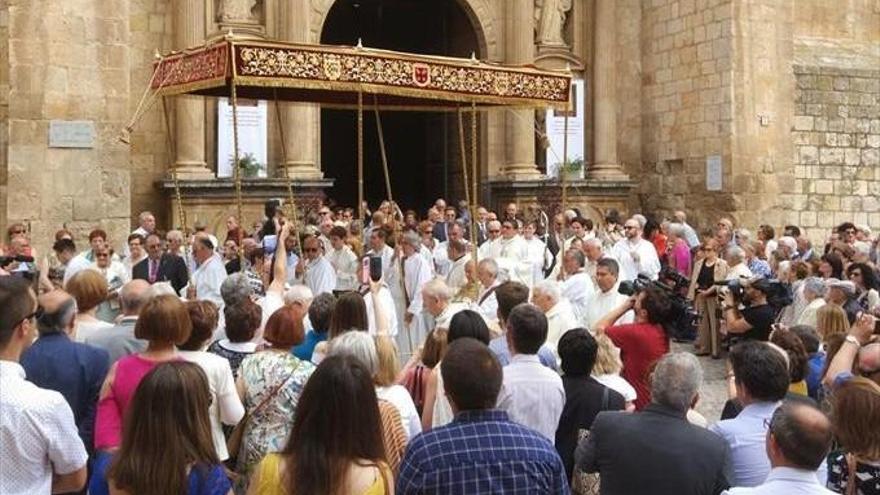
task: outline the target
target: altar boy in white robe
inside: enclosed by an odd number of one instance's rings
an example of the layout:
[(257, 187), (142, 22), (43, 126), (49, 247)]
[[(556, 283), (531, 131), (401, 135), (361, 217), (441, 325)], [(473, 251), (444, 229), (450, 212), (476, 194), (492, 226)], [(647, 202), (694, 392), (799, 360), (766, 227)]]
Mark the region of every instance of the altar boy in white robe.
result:
[(523, 239), (526, 262), (531, 272), (531, 281), (525, 284), (530, 288), (536, 283), (543, 279), (543, 270), (545, 266), (549, 266), (552, 262), (552, 256), (546, 245), (541, 239), (536, 236), (537, 226), (537, 222), (532, 220), (525, 223), (523, 227)]

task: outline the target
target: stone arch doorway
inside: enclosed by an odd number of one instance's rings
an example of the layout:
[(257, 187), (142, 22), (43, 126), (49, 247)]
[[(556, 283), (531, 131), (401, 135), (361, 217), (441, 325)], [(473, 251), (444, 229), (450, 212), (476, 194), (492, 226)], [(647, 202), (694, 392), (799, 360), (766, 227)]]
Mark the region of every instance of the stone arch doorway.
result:
[[(474, 26), (479, 14), (470, 7), (481, 0), (337, 0), (329, 3), (319, 34), (321, 44), (355, 45), (360, 38), (365, 46), (410, 52), (461, 57), (470, 57), (472, 53), (482, 58), (495, 49), (494, 43), (486, 43), (485, 28)], [(421, 212), (437, 198), (463, 199), (457, 116), (425, 112), (381, 112), (381, 120), (391, 176), (391, 186), (394, 197), (402, 207), (416, 209)], [(356, 117), (355, 112), (323, 109), (321, 113), (321, 162), (325, 176), (336, 179), (334, 188), (328, 193), (342, 204), (355, 205), (357, 196), (356, 169)], [(375, 116), (371, 109), (364, 116), (364, 143), (365, 197), (374, 208), (386, 194)], [(469, 122), (466, 118), (466, 128), (469, 137)]]

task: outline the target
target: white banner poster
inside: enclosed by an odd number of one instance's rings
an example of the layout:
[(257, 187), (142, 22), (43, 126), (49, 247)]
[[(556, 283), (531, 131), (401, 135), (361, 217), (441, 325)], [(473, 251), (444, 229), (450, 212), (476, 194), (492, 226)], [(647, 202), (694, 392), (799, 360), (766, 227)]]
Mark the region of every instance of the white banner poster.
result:
[(568, 133), (567, 154), (569, 162), (579, 159), (584, 160), (584, 135), (585, 121), (584, 117), (585, 105), (585, 87), (583, 79), (574, 79), (572, 83), (572, 98), (573, 106), (567, 111), (552, 109), (546, 111), (546, 127), (549, 146), (546, 151), (547, 176), (559, 178), (558, 171), (564, 159), (565, 116), (568, 115)]
[[(249, 154), (263, 167), (256, 176), (267, 177), (267, 105), (265, 101), (247, 100), (239, 99), (237, 108), (239, 149), (240, 159)], [(219, 98), (218, 105), (217, 166), (217, 176), (221, 178), (234, 176), (232, 165), (234, 153), (233, 144), (233, 122), (232, 107), (226, 98)]]

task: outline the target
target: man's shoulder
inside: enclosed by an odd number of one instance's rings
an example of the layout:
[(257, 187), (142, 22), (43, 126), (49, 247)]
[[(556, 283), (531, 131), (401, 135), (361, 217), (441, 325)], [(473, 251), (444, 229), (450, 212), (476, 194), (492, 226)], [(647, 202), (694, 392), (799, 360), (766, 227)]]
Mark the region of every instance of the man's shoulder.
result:
[(414, 438), (410, 446), (415, 453), (420, 449), (428, 449), (428, 452), (434, 452), (435, 445), (442, 444), (447, 453), (457, 448), (469, 451), (492, 451), (502, 445), (513, 444), (519, 449), (525, 447), (531, 450), (548, 453), (555, 457), (556, 453), (555, 448), (551, 442), (537, 431), (509, 420), (488, 420), (469, 422), (453, 422), (427, 431)]

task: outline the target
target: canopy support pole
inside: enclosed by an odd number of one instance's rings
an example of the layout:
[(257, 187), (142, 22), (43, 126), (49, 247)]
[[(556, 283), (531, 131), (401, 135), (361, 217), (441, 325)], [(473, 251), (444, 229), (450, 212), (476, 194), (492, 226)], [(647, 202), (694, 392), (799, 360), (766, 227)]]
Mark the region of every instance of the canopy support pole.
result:
[(384, 138), (383, 126), (381, 122), (377, 98), (375, 94), (373, 95), (374, 103), (374, 110), (381, 158), (382, 162), (387, 196), (388, 200), (393, 204), (394, 203), (391, 186), (389, 168)]
[(563, 164), (561, 173), (562, 181), (561, 209), (563, 214), (565, 212), (567, 204), (567, 179), (565, 171), (569, 164), (568, 161), (568, 146), (569, 110), (567, 107), (564, 117), (563, 153)]
[(476, 269), (478, 252), (476, 238), (476, 207), (478, 202), (477, 195), (477, 183), (478, 179), (477, 168), (478, 153), (477, 140), (477, 113), (476, 102), (472, 100), (471, 107), (471, 164), (471, 186), (472, 190), (469, 196), (468, 206), (470, 214), (470, 225), (473, 249), (473, 253), (472, 257)]
[[(242, 210), (241, 172), (240, 169), (240, 153), (239, 146), (238, 125), (237, 88), (234, 76), (230, 80), (230, 90), (232, 107), (233, 127), (233, 152), (234, 166), (233, 166), (236, 195), (237, 214), (241, 225), (244, 225)], [(245, 272), (243, 248), (238, 250), (239, 255), (240, 271)]]
[(298, 231), (298, 215), (296, 201), (293, 193), (292, 182), (286, 165), (287, 161), (287, 157), (286, 136), (284, 130), (283, 120), (281, 116), (281, 110), (277, 94), (277, 89), (273, 89), (275, 111), (279, 133), (282, 159), (282, 163), (281, 167), (284, 172), (284, 177), (287, 189), (289, 206), (289, 213), (292, 224), (292, 232), (297, 245), (299, 244)]
[[(181, 224), (181, 228), (186, 236), (185, 239), (188, 239), (187, 231), (188, 229), (185, 211), (183, 207), (182, 198), (177, 171), (177, 168), (172, 162), (171, 167), (171, 174), (174, 186), (175, 198), (176, 207)], [(163, 118), (166, 135), (166, 145), (168, 149), (169, 161), (173, 161), (176, 154), (176, 147), (171, 133), (170, 116), (167, 103), (167, 97), (163, 96), (162, 101)], [(186, 262), (187, 270), (188, 284), (191, 280), (191, 273), (189, 264)]]
[(358, 92), (357, 115), (357, 165), (358, 187), (358, 211), (359, 219), (365, 222), (364, 213), (364, 189), (363, 166), (364, 153), (363, 142), (363, 93), (360, 89)]

